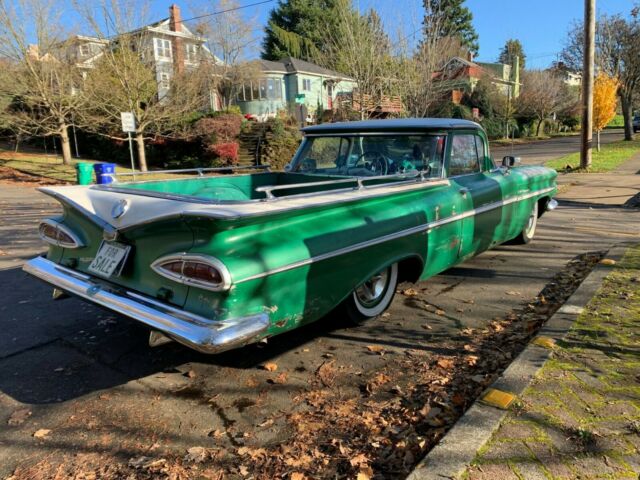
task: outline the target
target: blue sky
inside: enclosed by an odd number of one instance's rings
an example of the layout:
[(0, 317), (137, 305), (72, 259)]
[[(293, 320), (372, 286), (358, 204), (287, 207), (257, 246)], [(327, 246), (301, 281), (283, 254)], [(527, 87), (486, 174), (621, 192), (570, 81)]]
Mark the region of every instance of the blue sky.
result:
[[(474, 16), (474, 24), (480, 40), (480, 51), (477, 59), (483, 61), (495, 61), (501, 48), (508, 38), (517, 38), (522, 42), (527, 56), (527, 66), (531, 68), (545, 68), (554, 60), (557, 54), (562, 48), (568, 30), (574, 21), (582, 18), (584, 0), (537, 0), (533, 1), (513, 0), (467, 0), (467, 4)], [(422, 15), (422, 0), (352, 0), (362, 10), (374, 8), (379, 12), (388, 30), (394, 38), (406, 35), (418, 29)], [(621, 13), (628, 16), (634, 2), (630, 0), (597, 0), (597, 14)], [(260, 25), (264, 25), (275, 2), (242, 11), (243, 15), (256, 17)], [(217, 3), (210, 0), (175, 0), (184, 10), (184, 17), (189, 17), (188, 6), (196, 4), (211, 11), (211, 5)], [(152, 9), (157, 18), (166, 17), (171, 0), (152, 0)], [(259, 54), (261, 30), (256, 30), (255, 57)], [(258, 0), (238, 0), (240, 4), (250, 4)]]

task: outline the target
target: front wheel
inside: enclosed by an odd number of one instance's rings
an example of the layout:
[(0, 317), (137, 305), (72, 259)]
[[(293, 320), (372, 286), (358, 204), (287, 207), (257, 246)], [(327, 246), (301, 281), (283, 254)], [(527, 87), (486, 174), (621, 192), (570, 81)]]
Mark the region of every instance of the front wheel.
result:
[(377, 317), (385, 311), (391, 303), (395, 294), (398, 281), (398, 266), (396, 263), (382, 270), (359, 286), (351, 294), (343, 303), (343, 311), (346, 315), (351, 323), (359, 324), (369, 319)]
[(525, 226), (519, 235), (513, 239), (510, 243), (515, 244), (528, 244), (533, 238), (535, 234), (537, 224), (538, 214), (538, 202), (536, 201), (530, 214), (528, 218)]

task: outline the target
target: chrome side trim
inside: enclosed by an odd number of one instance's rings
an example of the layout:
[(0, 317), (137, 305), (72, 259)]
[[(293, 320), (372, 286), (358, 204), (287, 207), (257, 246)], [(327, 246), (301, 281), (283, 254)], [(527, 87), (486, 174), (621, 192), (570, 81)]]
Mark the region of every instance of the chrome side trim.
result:
[(517, 202), (553, 191), (557, 187), (549, 187), (547, 188), (515, 196), (508, 199), (484, 205), (475, 209), (466, 212), (423, 224), (362, 242), (292, 263), (241, 279), (234, 282), (236, 284), (242, 283), (297, 268), (376, 245), (404, 237), (430, 231), (435, 228), (473, 216), (480, 214)]
[(45, 219), (40, 222), (41, 225), (46, 224), (53, 227), (58, 231), (62, 232), (73, 240), (73, 243), (65, 242), (45, 236), (39, 227), (38, 231), (39, 237), (45, 242), (52, 245), (65, 248), (72, 249), (80, 248), (85, 246), (85, 243), (80, 239), (78, 235), (66, 226), (56, 220), (50, 219)]
[(132, 318), (152, 328), (189, 347), (204, 353), (217, 353), (258, 341), (265, 334), (270, 324), (268, 315), (264, 313), (220, 321), (212, 320), (171, 306), (154, 299), (133, 292), (123, 291), (106, 282), (98, 281), (88, 276), (61, 266), (42, 257), (35, 257), (23, 266), (24, 271), (69, 293), (91, 302)]
[[(231, 276), (226, 266), (218, 259), (214, 257), (202, 254), (191, 254), (183, 253), (168, 255), (158, 258), (151, 264), (151, 268), (158, 274), (173, 281), (187, 285), (215, 292), (226, 291), (231, 287)], [(220, 272), (223, 282), (219, 285), (214, 285), (203, 282), (184, 276), (184, 263), (183, 265), (182, 274), (174, 273), (164, 269), (162, 265), (166, 263), (175, 262), (175, 261), (186, 262), (190, 261), (208, 264)]]

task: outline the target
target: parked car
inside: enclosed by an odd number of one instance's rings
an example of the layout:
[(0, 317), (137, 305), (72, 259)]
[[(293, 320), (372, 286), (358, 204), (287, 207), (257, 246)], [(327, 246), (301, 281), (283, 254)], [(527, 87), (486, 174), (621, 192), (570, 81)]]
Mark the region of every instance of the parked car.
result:
[(640, 130), (640, 115), (636, 115), (633, 119), (632, 126), (633, 124), (633, 132), (636, 133)]
[(305, 128), (303, 142), (285, 172), (259, 172), (89, 186), (45, 187), (40, 191), (57, 199), (64, 206), (64, 214), (41, 222), (39, 235), (50, 245), (47, 254), (25, 263), (24, 270), (61, 290), (140, 321), (152, 329), (152, 344), (170, 338), (200, 351), (213, 353), (255, 342), (320, 319), (335, 310), (348, 322), (360, 322), (378, 316), (390, 306), (399, 282), (424, 280), (507, 240), (525, 244), (533, 238), (539, 216), (555, 207), (556, 171), (540, 166), (517, 166), (518, 159), (507, 156), (499, 167), (493, 164), (485, 131), (475, 122), (449, 119), (405, 119), (326, 124)]

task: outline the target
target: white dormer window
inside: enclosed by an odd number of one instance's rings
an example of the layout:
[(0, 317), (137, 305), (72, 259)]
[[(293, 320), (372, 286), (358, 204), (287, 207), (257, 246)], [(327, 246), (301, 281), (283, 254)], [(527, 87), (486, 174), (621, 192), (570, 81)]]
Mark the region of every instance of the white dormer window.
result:
[(186, 51), (186, 61), (192, 63), (196, 62), (198, 59), (198, 45), (196, 44), (187, 44), (185, 45)]
[(91, 52), (90, 47), (88, 44), (81, 44), (79, 47), (79, 52), (80, 56), (85, 57), (89, 56)]
[(172, 54), (171, 41), (167, 39), (155, 38), (154, 41), (156, 58), (161, 59), (166, 59), (170, 60), (172, 58)]
[(303, 79), (302, 82), (302, 90), (305, 91), (311, 91), (311, 80), (309, 79)]

